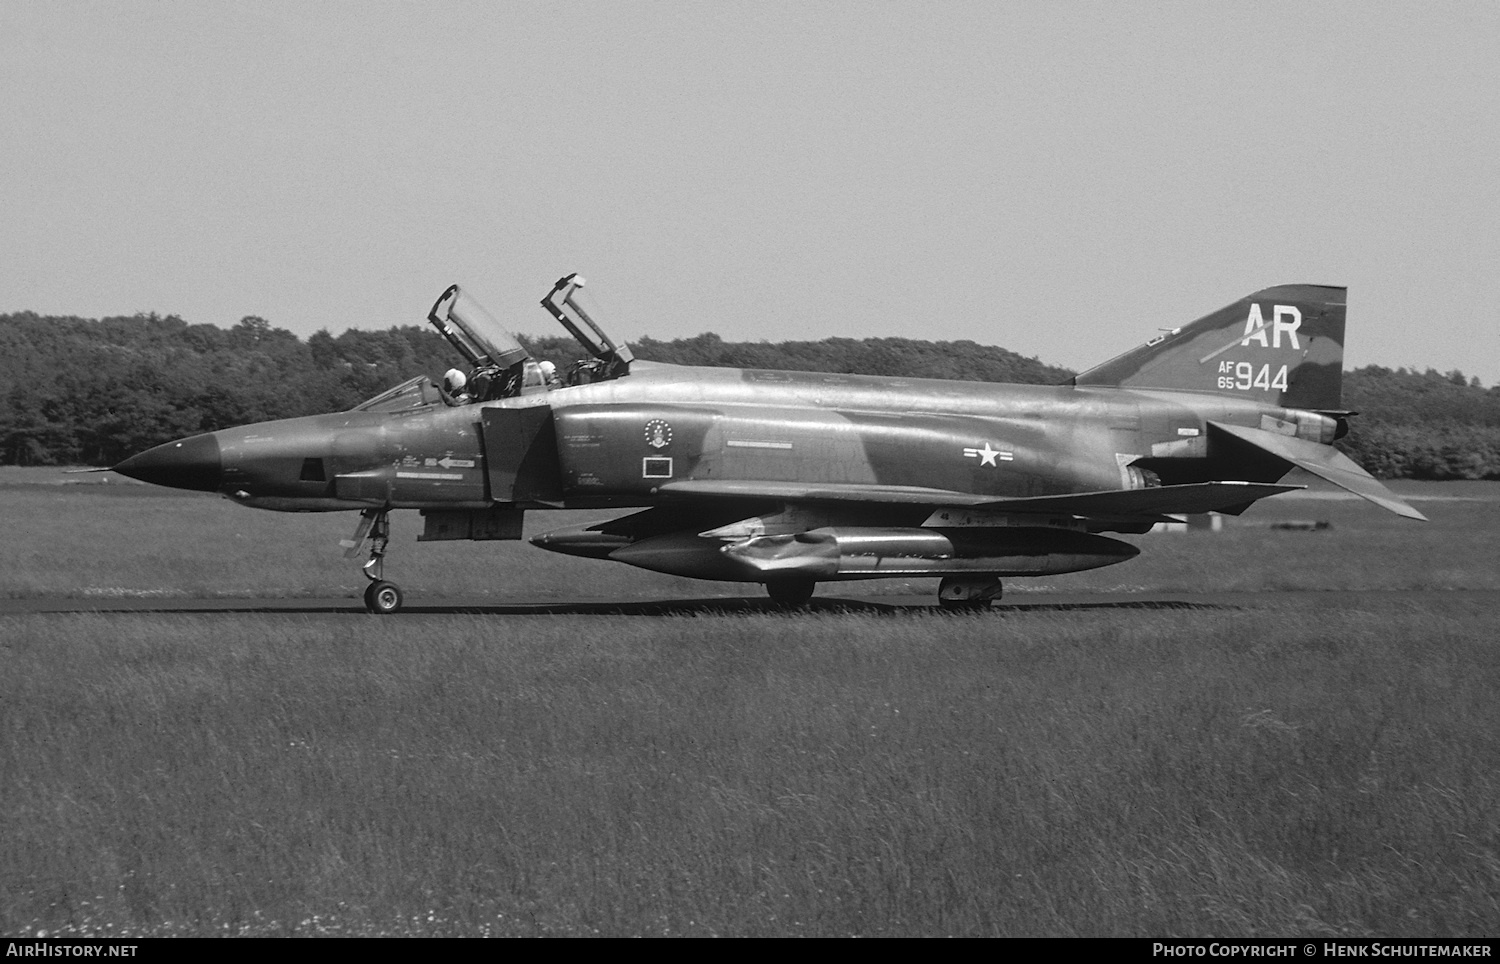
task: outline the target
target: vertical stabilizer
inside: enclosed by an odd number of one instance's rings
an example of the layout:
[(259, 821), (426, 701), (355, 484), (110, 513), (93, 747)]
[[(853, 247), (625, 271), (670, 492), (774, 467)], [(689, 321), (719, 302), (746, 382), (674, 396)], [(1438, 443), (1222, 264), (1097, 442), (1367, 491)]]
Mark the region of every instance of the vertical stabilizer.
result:
[(1288, 408), (1330, 411), (1342, 409), (1341, 384), (1346, 304), (1346, 288), (1301, 284), (1265, 288), (1181, 328), (1175, 329), (1075, 377), (1074, 384), (1219, 393)]

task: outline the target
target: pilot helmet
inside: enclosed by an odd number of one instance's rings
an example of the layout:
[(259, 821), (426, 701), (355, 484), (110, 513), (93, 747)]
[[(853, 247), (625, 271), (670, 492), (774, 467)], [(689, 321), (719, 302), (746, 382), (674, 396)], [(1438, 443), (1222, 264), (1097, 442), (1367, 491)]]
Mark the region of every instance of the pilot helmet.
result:
[(556, 366), (550, 361), (543, 360), (539, 364), (543, 377), (549, 382), (554, 379), (556, 372)]
[(461, 370), (455, 368), (447, 371), (444, 376), (444, 389), (450, 396), (463, 392), (467, 384), (467, 378)]

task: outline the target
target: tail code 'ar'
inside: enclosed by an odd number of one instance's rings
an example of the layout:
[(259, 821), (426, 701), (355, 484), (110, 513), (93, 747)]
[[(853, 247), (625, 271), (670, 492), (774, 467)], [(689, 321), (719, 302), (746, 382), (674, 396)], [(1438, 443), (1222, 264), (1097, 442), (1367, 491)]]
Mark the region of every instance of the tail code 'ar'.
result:
[(1346, 288), (1301, 284), (1266, 288), (1076, 376), (1073, 384), (1209, 392), (1230, 395), (1290, 408), (1331, 411), (1342, 409), (1341, 387), (1346, 303)]

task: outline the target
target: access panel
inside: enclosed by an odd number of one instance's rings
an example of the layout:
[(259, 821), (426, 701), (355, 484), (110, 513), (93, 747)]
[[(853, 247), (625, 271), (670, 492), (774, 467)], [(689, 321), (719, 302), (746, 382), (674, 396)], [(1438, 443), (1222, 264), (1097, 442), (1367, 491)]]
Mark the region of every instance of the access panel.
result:
[(560, 502), (562, 495), (558, 465), (558, 452), (551, 408), (545, 405), (523, 408), (487, 408), (483, 410), (482, 432), (491, 498), (497, 502), (550, 504)]

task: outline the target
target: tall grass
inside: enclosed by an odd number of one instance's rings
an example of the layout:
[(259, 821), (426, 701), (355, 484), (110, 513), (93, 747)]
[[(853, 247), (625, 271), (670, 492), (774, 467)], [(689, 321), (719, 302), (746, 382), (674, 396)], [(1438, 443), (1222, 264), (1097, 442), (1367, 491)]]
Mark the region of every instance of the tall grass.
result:
[(1381, 604), (1337, 612), (1083, 612), (962, 617), (849, 615), (547, 618), (284, 616), (32, 616), (0, 619), (0, 933), (23, 934), (1257, 935), (1493, 935), (1500, 924), (1500, 680), (1491, 613), (1448, 614)]

